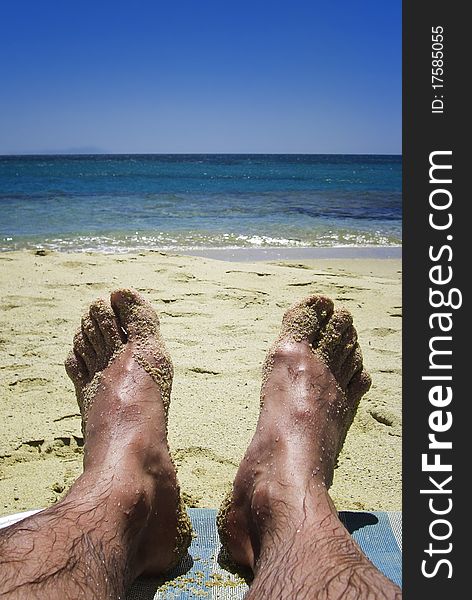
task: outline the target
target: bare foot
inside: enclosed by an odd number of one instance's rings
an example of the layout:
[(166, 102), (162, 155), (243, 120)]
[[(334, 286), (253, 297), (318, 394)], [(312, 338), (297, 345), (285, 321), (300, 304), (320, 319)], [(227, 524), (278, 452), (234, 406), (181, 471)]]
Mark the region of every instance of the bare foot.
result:
[[(255, 574), (260, 597), (269, 598), (268, 589), (275, 598), (305, 596), (277, 594), (277, 582), (283, 577), (296, 581), (298, 569), (309, 597), (316, 597), (316, 585), (323, 583), (323, 572), (328, 567), (329, 585), (336, 585), (337, 539), (341, 548), (347, 551), (349, 560), (343, 555), (344, 567), (350, 563), (373, 573), (372, 577), (393, 586), (365, 557), (341, 524), (327, 492), (332, 482), (335, 464), (360, 400), (371, 384), (370, 377), (363, 369), (362, 357), (351, 315), (345, 310), (333, 311), (333, 301), (321, 296), (311, 296), (289, 309), (284, 316), (280, 336), (269, 352), (264, 365), (260, 415), (255, 434), (238, 470), (231, 494), (222, 505), (218, 519), (220, 538), (231, 559), (243, 574)], [(271, 573), (270, 589), (261, 587), (258, 577), (264, 568), (267, 579)], [(314, 569), (316, 580), (311, 582), (306, 574)], [(288, 575), (286, 569), (291, 560), (294, 567)], [(330, 597), (325, 586), (325, 598)]]
[(66, 360), (66, 370), (73, 382), (83, 419), (82, 426), (85, 440), (84, 453), (84, 472), (71, 493), (77, 495), (88, 481), (96, 487), (105, 486), (107, 501), (111, 501), (130, 532), (130, 554), (135, 556), (134, 575), (162, 573), (174, 566), (186, 551), (191, 541), (191, 527), (182, 503), (174, 465), (170, 456), (167, 440), (167, 418), (173, 374), (173, 367), (160, 335), (158, 317), (148, 302), (133, 290), (119, 290), (111, 294), (111, 306), (100, 299), (92, 304), (88, 314), (83, 317), (81, 328), (75, 336), (73, 349)]

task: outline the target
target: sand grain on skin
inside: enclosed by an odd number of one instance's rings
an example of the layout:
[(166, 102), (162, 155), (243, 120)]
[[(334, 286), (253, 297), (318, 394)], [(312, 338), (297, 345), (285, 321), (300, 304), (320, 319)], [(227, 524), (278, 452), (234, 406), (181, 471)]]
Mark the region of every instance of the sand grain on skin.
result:
[[(165, 416), (165, 429), (168, 430), (168, 414), (173, 375), (173, 365), (160, 332), (158, 315), (146, 300), (132, 289), (122, 289), (111, 293), (111, 307), (103, 299), (92, 303), (88, 313), (83, 317), (81, 328), (75, 335), (72, 349), (69, 353), (65, 363), (66, 370), (75, 386), (77, 399), (82, 417), (82, 430), (85, 440), (88, 418), (92, 405), (103, 400), (99, 398), (98, 393), (105, 377), (110, 378), (110, 370), (114, 362), (119, 360), (126, 348), (132, 348), (132, 358), (150, 377), (156, 383), (159, 393), (155, 392), (155, 400), (163, 404)], [(173, 568), (186, 553), (191, 541), (192, 527), (177, 482), (178, 503), (175, 509), (177, 513), (177, 529), (175, 541)], [(114, 331), (120, 333), (120, 339), (113, 335)]]

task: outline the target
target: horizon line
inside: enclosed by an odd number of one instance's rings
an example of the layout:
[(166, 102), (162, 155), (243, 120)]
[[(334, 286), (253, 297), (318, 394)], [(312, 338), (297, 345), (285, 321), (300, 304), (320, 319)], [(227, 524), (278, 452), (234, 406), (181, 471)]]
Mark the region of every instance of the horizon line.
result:
[(52, 156), (56, 157), (63, 156), (180, 156), (199, 156), (203, 155), (212, 156), (219, 156), (223, 155), (232, 156), (287, 156), (291, 155), (298, 156), (391, 156), (402, 156), (402, 152), (393, 153), (381, 152), (364, 152), (360, 153), (350, 152), (25, 152), (21, 153), (0, 153), (0, 157), (18, 157), (29, 156), (33, 157), (40, 156)]

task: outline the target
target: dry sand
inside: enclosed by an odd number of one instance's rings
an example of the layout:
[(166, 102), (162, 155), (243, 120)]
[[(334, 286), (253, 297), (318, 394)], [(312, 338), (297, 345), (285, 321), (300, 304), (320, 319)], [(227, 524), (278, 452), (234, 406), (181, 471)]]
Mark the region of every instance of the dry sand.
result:
[(397, 259), (328, 259), (239, 263), (153, 252), (136, 255), (117, 255), (46, 253), (44, 257), (27, 251), (0, 254), (0, 514), (48, 506), (58, 500), (81, 471), (82, 439), (79, 414), (72, 385), (65, 374), (63, 362), (82, 314), (92, 300), (118, 287), (134, 287), (145, 295), (160, 313), (162, 331), (174, 362), (175, 374), (169, 425), (170, 444), (188, 506), (218, 507), (235, 474), (237, 466), (252, 435), (258, 415), (261, 366), (267, 349), (277, 334), (283, 312), (290, 304), (311, 293), (325, 293), (354, 314), (366, 366), (373, 378), (372, 388), (363, 399), (340, 458), (331, 493), (339, 509), (401, 510), (401, 261)]

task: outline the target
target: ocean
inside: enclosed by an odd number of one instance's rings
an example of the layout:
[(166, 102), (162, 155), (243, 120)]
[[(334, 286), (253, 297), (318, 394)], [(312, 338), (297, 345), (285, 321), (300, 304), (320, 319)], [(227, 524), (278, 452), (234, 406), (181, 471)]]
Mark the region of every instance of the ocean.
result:
[(297, 248), (376, 247), (401, 245), (401, 156), (370, 155), (84, 155), (0, 156), (0, 251), (41, 248), (68, 251), (128, 252), (147, 249), (180, 250), (227, 248)]

